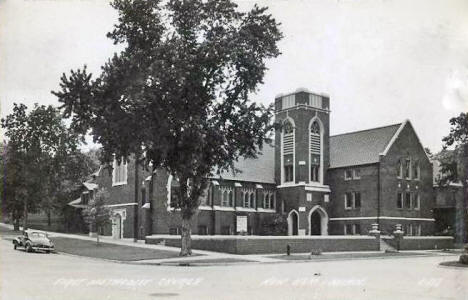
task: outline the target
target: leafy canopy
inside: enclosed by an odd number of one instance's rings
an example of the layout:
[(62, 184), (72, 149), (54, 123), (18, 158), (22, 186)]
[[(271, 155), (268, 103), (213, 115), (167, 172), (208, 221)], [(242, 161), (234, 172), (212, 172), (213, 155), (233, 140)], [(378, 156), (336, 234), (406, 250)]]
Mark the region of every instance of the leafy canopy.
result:
[(179, 207), (190, 216), (198, 204), (198, 200), (207, 184), (206, 178), (216, 167), (219, 171), (233, 169), (233, 163), (240, 157), (256, 157), (272, 128), (271, 120), (272, 106), (265, 107), (250, 100), (250, 96), (263, 81), (266, 70), (266, 61), (280, 54), (277, 43), (282, 37), (278, 24), (265, 8), (255, 6), (248, 12), (238, 12), (236, 4), (228, 0), (188, 1), (171, 0), (167, 1), (116, 0), (111, 4), (119, 13), (118, 23), (108, 35), (116, 44), (125, 44), (125, 49), (111, 58), (102, 68), (102, 73), (95, 79), (84, 69), (71, 72), (70, 76), (62, 75), (61, 90), (54, 93), (63, 105), (65, 116), (72, 116), (74, 128), (84, 133), (91, 131), (95, 141), (103, 145), (104, 161), (110, 162), (114, 154), (116, 158), (125, 157), (142, 149), (146, 152), (146, 162), (165, 169), (178, 178), (181, 184)]
[(442, 140), (444, 144), (441, 152), (436, 155), (436, 159), (440, 162), (441, 169), (439, 178), (436, 179), (440, 184), (444, 185), (451, 182), (458, 182), (460, 181), (465, 184), (467, 179), (468, 173), (466, 169), (468, 166), (468, 161), (466, 161), (468, 154), (468, 113), (461, 113), (459, 116), (451, 118), (449, 122), (451, 126), (449, 134), (445, 137)]

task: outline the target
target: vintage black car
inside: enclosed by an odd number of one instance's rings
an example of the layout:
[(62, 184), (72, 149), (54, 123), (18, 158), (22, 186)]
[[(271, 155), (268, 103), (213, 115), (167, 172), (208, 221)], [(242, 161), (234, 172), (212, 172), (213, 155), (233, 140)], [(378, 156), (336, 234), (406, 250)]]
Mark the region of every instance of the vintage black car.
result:
[(55, 250), (54, 244), (50, 241), (48, 237), (46, 232), (35, 230), (27, 230), (23, 232), (23, 235), (18, 237), (13, 240), (14, 249), (16, 250), (18, 247), (22, 247), (28, 252), (39, 251), (43, 251), (49, 253)]

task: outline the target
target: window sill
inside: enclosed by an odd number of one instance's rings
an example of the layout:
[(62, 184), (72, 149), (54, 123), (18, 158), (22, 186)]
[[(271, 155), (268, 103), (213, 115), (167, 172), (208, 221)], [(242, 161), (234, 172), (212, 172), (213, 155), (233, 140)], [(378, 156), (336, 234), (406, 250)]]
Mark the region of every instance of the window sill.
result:
[(275, 209), (265, 208), (258, 208), (257, 211), (260, 212), (275, 213), (276, 213), (276, 210)]
[(115, 182), (117, 183), (113, 183), (112, 186), (118, 186), (125, 185), (128, 183), (126, 182)]
[(222, 211), (235, 211), (234, 207), (222, 206), (215, 205), (214, 207), (213, 205), (213, 209), (215, 210)]
[(255, 208), (247, 207), (236, 207), (236, 211), (251, 212), (256, 212), (257, 210)]

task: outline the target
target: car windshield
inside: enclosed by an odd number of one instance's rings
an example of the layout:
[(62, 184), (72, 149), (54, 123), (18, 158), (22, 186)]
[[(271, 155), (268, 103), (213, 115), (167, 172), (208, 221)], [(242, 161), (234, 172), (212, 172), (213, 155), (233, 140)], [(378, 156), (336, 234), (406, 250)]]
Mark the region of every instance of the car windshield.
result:
[(45, 233), (35, 232), (33, 232), (29, 234), (29, 237), (36, 238), (44, 238), (46, 237)]

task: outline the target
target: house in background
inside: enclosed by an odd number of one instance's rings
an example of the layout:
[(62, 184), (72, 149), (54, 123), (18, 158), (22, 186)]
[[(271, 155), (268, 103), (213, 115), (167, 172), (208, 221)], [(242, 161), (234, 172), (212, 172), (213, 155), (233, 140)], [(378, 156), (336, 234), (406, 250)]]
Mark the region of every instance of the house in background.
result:
[[(212, 177), (197, 213), (192, 220), (192, 234), (209, 235), (216, 234), (229, 235), (242, 233), (256, 235), (271, 234), (271, 229), (281, 219), (287, 220), (287, 228), (278, 234), (291, 235), (352, 235), (367, 234), (372, 224), (378, 223), (383, 233), (391, 234), (397, 224), (402, 224), (407, 235), (432, 235), (434, 231), (434, 220), (432, 212), (434, 204), (432, 165), (425, 152), (414, 129), (409, 121), (388, 126), (330, 136), (330, 100), (327, 95), (312, 93), (306, 90), (298, 90), (294, 93), (278, 96), (275, 100), (275, 121), (283, 124), (282, 129), (276, 132), (274, 145), (264, 145), (261, 155), (255, 159), (240, 160), (235, 167), (243, 172), (235, 174), (228, 172)], [(98, 186), (107, 188), (111, 196), (109, 205), (113, 210), (112, 224), (105, 233), (118, 238), (136, 236), (141, 239), (150, 234), (179, 234), (180, 214), (173, 206), (178, 185), (177, 179), (161, 170), (155, 171), (152, 183), (148, 171), (140, 170), (139, 197), (134, 200), (134, 164), (131, 160), (126, 164), (114, 165), (112, 172), (101, 169), (92, 181)]]
[[(434, 215), (436, 220), (435, 225), (435, 230), (436, 234), (445, 235), (450, 235), (455, 236), (457, 225), (457, 211), (462, 211), (463, 209), (462, 205), (464, 196), (463, 190), (463, 186), (461, 182), (450, 182), (445, 185), (440, 185), (437, 180), (441, 175), (440, 165), (439, 161), (435, 160), (433, 161), (434, 171), (434, 184), (435, 200)], [(465, 199), (465, 210), (468, 206), (468, 199)], [(467, 231), (468, 223), (465, 227), (465, 231)], [(460, 218), (459, 214), (458, 218)]]

